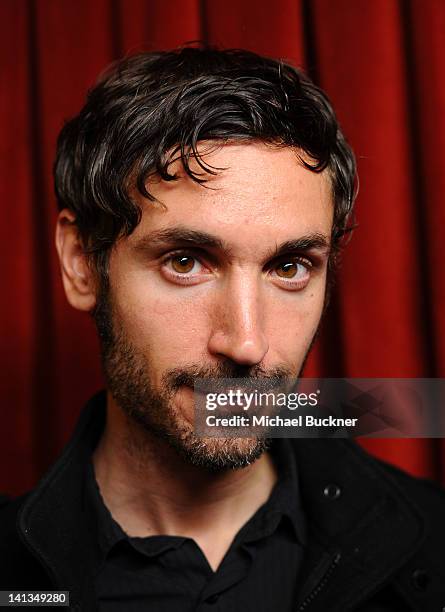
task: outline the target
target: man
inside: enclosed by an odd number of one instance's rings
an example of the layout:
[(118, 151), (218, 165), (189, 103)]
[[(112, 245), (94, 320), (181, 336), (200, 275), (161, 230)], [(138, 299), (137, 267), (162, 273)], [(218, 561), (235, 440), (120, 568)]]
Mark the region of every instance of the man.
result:
[(133, 56), (114, 65), (89, 94), (85, 107), (61, 132), (55, 168), (56, 193), (60, 207), (56, 240), (65, 292), (70, 305), (94, 316), (100, 339), (107, 390), (90, 401), (66, 450), (33, 492), (3, 506), (0, 515), (3, 566), (0, 581), (3, 589), (58, 589), (70, 591), (70, 609), (115, 611), (270, 610), (441, 610), (445, 605), (442, 515), (445, 505), (442, 492), (373, 459), (346, 440), (266, 440), (262, 438), (200, 438), (194, 431), (194, 380), (244, 377), (259, 381), (282, 380), (299, 375), (318, 329), (341, 236), (348, 231), (354, 196), (355, 162), (325, 95), (295, 68), (245, 51), (186, 50)]

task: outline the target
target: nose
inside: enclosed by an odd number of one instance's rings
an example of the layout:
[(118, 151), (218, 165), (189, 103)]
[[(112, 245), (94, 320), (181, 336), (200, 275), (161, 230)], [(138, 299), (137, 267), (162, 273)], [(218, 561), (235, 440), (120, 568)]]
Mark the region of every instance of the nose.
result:
[(208, 350), (213, 355), (228, 358), (236, 363), (251, 366), (259, 364), (263, 359), (268, 351), (269, 345), (264, 326), (264, 306), (261, 302), (261, 298), (258, 283), (255, 279), (248, 279), (241, 273), (238, 278), (227, 284), (218, 297), (218, 301), (215, 306), (212, 329), (208, 344)]

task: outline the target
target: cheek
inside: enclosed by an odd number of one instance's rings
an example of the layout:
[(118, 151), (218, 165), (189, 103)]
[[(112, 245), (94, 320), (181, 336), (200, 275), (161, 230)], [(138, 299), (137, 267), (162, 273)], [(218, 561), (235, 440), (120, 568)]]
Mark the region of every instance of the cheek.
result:
[(290, 362), (299, 361), (305, 356), (319, 325), (324, 303), (324, 284), (320, 288), (316, 288), (301, 293), (285, 296), (270, 307), (268, 315), (268, 334), (272, 361), (276, 356), (279, 361)]
[(207, 308), (204, 299), (197, 299), (196, 295), (188, 295), (182, 290), (181, 295), (177, 292), (144, 291), (132, 292), (128, 290), (120, 293), (127, 296), (118, 303), (120, 320), (125, 321), (125, 331), (131, 342), (140, 352), (148, 354), (156, 369), (161, 370), (167, 368), (177, 367), (181, 361), (188, 362), (194, 361), (198, 356), (202, 355), (208, 333), (208, 325)]

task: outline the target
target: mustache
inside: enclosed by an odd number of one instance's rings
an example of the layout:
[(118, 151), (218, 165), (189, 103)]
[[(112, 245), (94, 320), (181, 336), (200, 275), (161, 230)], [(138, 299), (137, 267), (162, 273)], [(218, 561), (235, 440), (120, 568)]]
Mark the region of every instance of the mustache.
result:
[(262, 390), (271, 389), (281, 385), (284, 381), (292, 377), (292, 372), (288, 368), (280, 366), (274, 368), (266, 369), (258, 365), (252, 366), (243, 365), (228, 361), (214, 366), (202, 366), (195, 364), (178, 368), (171, 370), (164, 375), (164, 384), (173, 392), (183, 385), (193, 388), (197, 378), (200, 382), (211, 381), (214, 385), (218, 380), (229, 379), (244, 379), (245, 383), (255, 384), (255, 388), (261, 387)]

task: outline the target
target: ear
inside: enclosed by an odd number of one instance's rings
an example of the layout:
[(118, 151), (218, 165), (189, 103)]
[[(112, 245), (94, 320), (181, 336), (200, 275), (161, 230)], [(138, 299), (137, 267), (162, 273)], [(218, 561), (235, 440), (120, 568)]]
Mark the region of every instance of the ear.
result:
[(75, 216), (72, 211), (65, 209), (60, 212), (58, 219), (56, 228), (55, 241), (60, 263), (62, 277), (65, 293), (69, 303), (75, 308), (84, 311), (90, 311), (95, 307), (96, 301), (96, 278), (88, 262), (78, 230), (75, 220)]

